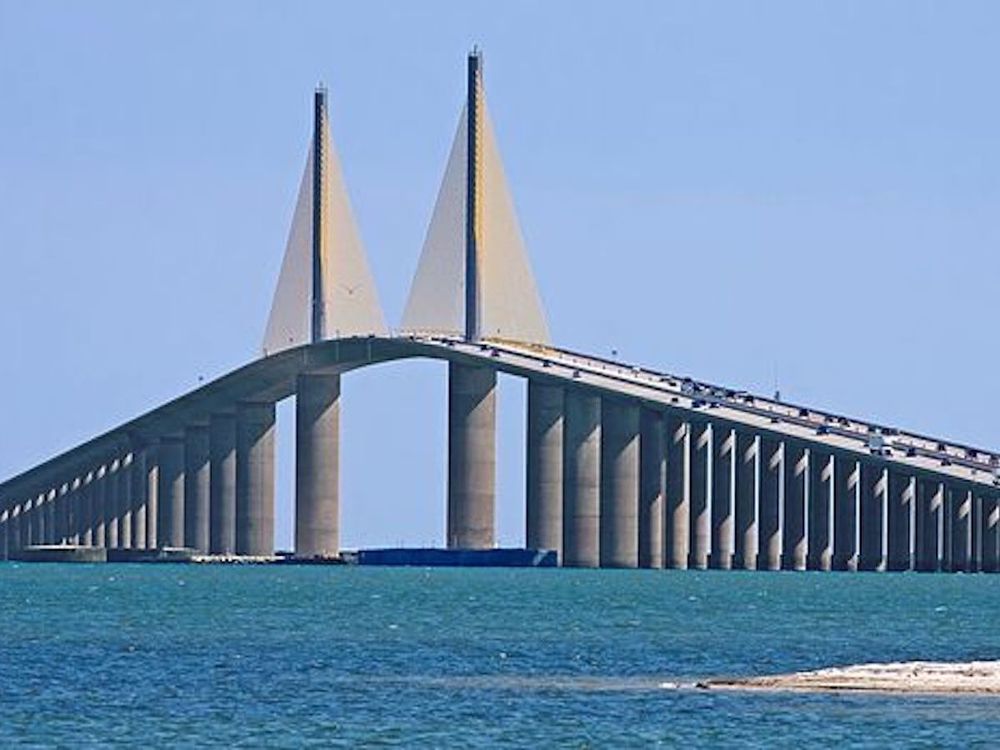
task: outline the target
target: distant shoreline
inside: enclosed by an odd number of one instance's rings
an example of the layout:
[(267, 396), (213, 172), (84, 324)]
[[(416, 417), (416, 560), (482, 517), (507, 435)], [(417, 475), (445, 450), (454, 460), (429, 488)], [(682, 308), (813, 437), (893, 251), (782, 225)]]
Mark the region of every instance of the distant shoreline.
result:
[(807, 671), (787, 674), (739, 678), (714, 678), (697, 683), (698, 688), (710, 690), (822, 692), (872, 692), (902, 694), (927, 694), (1000, 695), (1000, 661), (944, 662), (912, 661), (914, 662), (872, 663)]

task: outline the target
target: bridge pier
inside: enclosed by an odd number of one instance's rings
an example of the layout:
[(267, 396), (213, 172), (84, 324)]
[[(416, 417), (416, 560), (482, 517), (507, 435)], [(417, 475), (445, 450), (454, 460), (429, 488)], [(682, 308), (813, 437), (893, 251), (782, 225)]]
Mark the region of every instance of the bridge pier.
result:
[(810, 470), (811, 454), (803, 443), (787, 439), (784, 443), (783, 462), (783, 479), (784, 485), (782, 531), (782, 568), (788, 570), (805, 571), (807, 562), (808, 538), (808, 509), (810, 497)]
[(857, 571), (860, 552), (860, 461), (839, 454), (834, 456), (834, 532), (832, 569), (843, 571)]
[(52, 526), (50, 521), (52, 504), (52, 492), (50, 487), (44, 491), (40, 496), (39, 519), (38, 539), (40, 544), (51, 544)]
[(20, 500), (16, 500), (9, 508), (8, 521), (8, 532), (7, 536), (8, 542), (8, 555), (21, 549), (20, 526), (20, 522), (21, 504)]
[(915, 570), (923, 572), (935, 572), (940, 570), (943, 527), (944, 485), (938, 481), (926, 479), (918, 479), (917, 484), (915, 523), (915, 535), (916, 549)]
[(183, 484), (184, 504), (184, 545), (203, 554), (209, 552), (210, 518), (210, 443), (209, 428), (200, 424), (186, 428), (184, 440), (184, 480)]
[(48, 489), (36, 495), (35, 506), (35, 525), (34, 544), (46, 544), (47, 526), (47, 508), (49, 495)]
[(145, 470), (146, 485), (145, 489), (146, 511), (146, 549), (151, 550), (158, 549), (163, 544), (160, 538), (159, 485), (159, 475), (160, 445), (152, 442), (145, 451)]
[(688, 423), (689, 429), (688, 449), (689, 453), (689, 499), (691, 535), (688, 564), (689, 568), (704, 570), (708, 567), (711, 537), (711, 514), (713, 439), (712, 425), (702, 420), (692, 420)]
[(235, 414), (219, 413), (211, 415), (209, 423), (210, 485), (210, 553), (217, 555), (232, 555), (236, 553), (236, 446), (237, 422)]
[(811, 570), (830, 571), (832, 566), (834, 525), (834, 460), (831, 454), (810, 447), (808, 472), (809, 478), (809, 491), (807, 515), (807, 569)]
[(759, 522), (760, 539), (757, 570), (780, 571), (782, 555), (782, 531), (784, 506), (784, 443), (767, 436), (761, 436), (760, 443)]
[(36, 496), (30, 496), (23, 501), (21, 515), (20, 514), (21, 524), (21, 541), (20, 541), (22, 548), (29, 546), (33, 543), (35, 520), (34, 508), (36, 500)]
[(746, 570), (756, 570), (759, 548), (758, 538), (760, 457), (760, 437), (747, 432), (737, 431), (736, 436), (735, 474), (736, 480), (736, 522), (734, 568)]
[(565, 394), (562, 386), (529, 379), (527, 399), (526, 480), (526, 546), (531, 549), (556, 550), (560, 564), (564, 564), (563, 553), (563, 470)]
[(295, 554), (299, 557), (333, 557), (339, 555), (339, 427), (341, 378), (339, 374), (318, 374), (298, 375), (296, 386)]
[(108, 466), (102, 464), (94, 472), (94, 478), (91, 485), (92, 538), (92, 547), (106, 547), (106, 519), (107, 515), (106, 496)]
[(642, 408), (640, 415), (640, 459), (639, 479), (640, 483), (639, 498), (638, 561), (639, 567), (660, 569), (664, 566), (664, 545), (663, 540), (666, 470), (666, 454), (664, 442), (664, 420), (662, 412), (648, 408)]
[(915, 509), (916, 481), (914, 477), (906, 475), (896, 470), (889, 470), (888, 475), (888, 536), (887, 569), (891, 571), (903, 571), (915, 568), (913, 555), (915, 551), (912, 541), (915, 530)]
[(146, 450), (133, 445), (129, 480), (131, 500), (132, 526), (132, 549), (142, 550), (147, 548), (148, 538), (147, 509), (148, 499), (147, 454)]
[(491, 549), (495, 542), (496, 383), (497, 375), (495, 369), (449, 362), (448, 435), (448, 490), (447, 545), (449, 549)]
[(564, 565), (572, 567), (597, 567), (599, 563), (599, 534), (601, 434), (601, 398), (581, 389), (568, 389), (565, 394), (564, 442), (564, 520), (563, 535)]
[(119, 458), (108, 462), (103, 482), (104, 486), (105, 540), (104, 546), (109, 549), (117, 549), (120, 545), (120, 514), (118, 484), (118, 475), (121, 470), (121, 464)]
[(711, 516), (712, 530), (710, 546), (709, 564), (711, 568), (729, 570), (733, 565), (735, 542), (735, 482), (736, 434), (734, 429), (720, 424), (713, 423), (713, 446), (711, 484)]
[(120, 549), (133, 549), (132, 534), (133, 509), (132, 492), (132, 477), (134, 461), (134, 456), (130, 453), (122, 457), (117, 478), (117, 485), (118, 503), (120, 511), (118, 535)]
[(978, 491), (971, 492), (972, 511), (971, 518), (972, 530), (971, 551), (968, 569), (969, 572), (980, 572), (982, 567), (983, 501), (983, 497)]
[(884, 571), (886, 567), (887, 535), (888, 489), (887, 470), (882, 466), (870, 461), (861, 461), (861, 521), (860, 525), (861, 545), (858, 570), (867, 571)]
[[(43, 544), (46, 531), (45, 524), (45, 508), (48, 496), (47, 491), (41, 491), (34, 494), (33, 517), (33, 529), (32, 544)], [(978, 496), (974, 498), (974, 507), (978, 506), (979, 500)], [(974, 523), (974, 527), (978, 532), (978, 523)], [(974, 537), (979, 536), (974, 531)]]
[(60, 540), (58, 531), (57, 516), (58, 504), (60, 497), (61, 484), (50, 490), (47, 506), (47, 518), (46, 522), (48, 531), (49, 544), (58, 544)]
[(56, 489), (52, 504), (53, 508), (52, 528), (53, 530), (53, 543), (58, 544), (65, 544), (66, 540), (66, 527), (65, 518), (66, 504), (69, 488), (68, 483), (63, 482)]
[(970, 568), (972, 533), (971, 517), (972, 513), (972, 504), (971, 493), (966, 489), (952, 485), (948, 490), (949, 497), (950, 535), (950, 550), (948, 571), (953, 572), (967, 572)]
[(236, 554), (261, 557), (273, 555), (274, 550), (274, 441), (275, 403), (241, 402), (237, 408), (236, 489)]
[(185, 547), (184, 533), (185, 501), (184, 442), (183, 438), (168, 437), (160, 439), (158, 447), (158, 547)]
[(83, 546), (89, 547), (94, 545), (95, 510), (94, 495), (96, 480), (96, 471), (89, 471), (86, 476), (81, 486), (80, 497), (78, 502), (79, 544)]
[(638, 566), (639, 444), (639, 407), (637, 403), (615, 398), (603, 397), (601, 405), (601, 478), (599, 536), (599, 561), (601, 567), (634, 568)]
[(1000, 572), (1000, 498), (995, 495), (985, 495), (983, 499), (983, 512), (982, 571), (988, 573)]
[(18, 549), (22, 549), (30, 544), (31, 530), (32, 526), (31, 519), (31, 514), (32, 500), (29, 498), (20, 500), (18, 512), (16, 517), (17, 521), (18, 535)]
[(691, 480), (690, 451), (691, 429), (690, 424), (669, 413), (665, 421), (665, 439), (667, 446), (665, 541), (666, 545), (665, 566), (674, 569), (687, 569), (689, 561), (691, 524)]
[(66, 544), (76, 545), (80, 543), (80, 530), (79, 519), (81, 496), (82, 478), (79, 475), (70, 482), (64, 508), (64, 515), (66, 527)]

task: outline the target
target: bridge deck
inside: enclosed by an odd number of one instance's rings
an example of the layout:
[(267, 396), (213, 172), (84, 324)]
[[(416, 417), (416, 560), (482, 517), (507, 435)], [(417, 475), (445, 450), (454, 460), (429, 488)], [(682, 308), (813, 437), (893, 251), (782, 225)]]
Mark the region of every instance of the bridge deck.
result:
[(979, 486), (997, 486), (1000, 458), (995, 453), (754, 395), (656, 371), (550, 347), (538, 347), (495, 341), (474, 344), (455, 337), (354, 337), (294, 348), (250, 363), (1, 483), (0, 498), (31, 491), (55, 477), (90, 467), (161, 436), (181, 433), (186, 426), (206, 424), (211, 414), (230, 409), (238, 402), (274, 402), (293, 395), (298, 374), (317, 371), (344, 372), (381, 362), (418, 357), (485, 365), (504, 373), (533, 378), (546, 378), (609, 394), (638, 399), (667, 410), (701, 414), (702, 418), (781, 438), (795, 438), (837, 453), (878, 459), (901, 465), (914, 475), (930, 475)]

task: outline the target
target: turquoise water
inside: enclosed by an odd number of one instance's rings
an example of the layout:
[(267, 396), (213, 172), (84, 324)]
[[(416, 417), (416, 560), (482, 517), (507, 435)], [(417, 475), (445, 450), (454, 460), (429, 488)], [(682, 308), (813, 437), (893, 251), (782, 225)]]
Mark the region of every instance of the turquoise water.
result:
[(24, 565), (0, 563), (0, 746), (241, 746), (246, 747), (355, 746), (487, 747), (760, 746), (843, 743), (872, 746), (995, 746), (1000, 733), (1000, 699), (859, 695), (726, 694), (663, 686), (707, 676), (757, 674), (875, 660), (1000, 658), (1000, 577), (887, 574), (792, 574), (691, 572), (98, 565)]

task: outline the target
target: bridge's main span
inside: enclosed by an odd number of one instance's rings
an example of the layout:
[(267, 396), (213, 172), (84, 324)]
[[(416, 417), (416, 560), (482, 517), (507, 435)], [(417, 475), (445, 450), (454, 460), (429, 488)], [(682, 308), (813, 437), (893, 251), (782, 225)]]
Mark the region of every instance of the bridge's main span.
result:
[(388, 336), (329, 132), (326, 91), (316, 91), (314, 132), (264, 343), (264, 357), (0, 485), (0, 560), (31, 546), (52, 544), (130, 550), (188, 547), (205, 554), (266, 557), (273, 554), (275, 404), (290, 395), (296, 397), (295, 552), (305, 558), (339, 555), (339, 405), (343, 373), (369, 364), (417, 356), (449, 362), (447, 541), (449, 548), (491, 548), (495, 542), (496, 379), (499, 371), (527, 379), (526, 546), (556, 551), (563, 566), (726, 569), (1000, 571), (1000, 458), (992, 453), (553, 348), (504, 176), (482, 86), (482, 59), (474, 52), (468, 63), (468, 94), (404, 315), (404, 336)]

